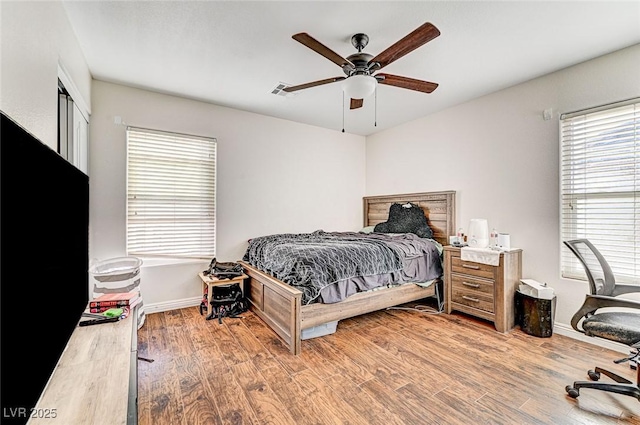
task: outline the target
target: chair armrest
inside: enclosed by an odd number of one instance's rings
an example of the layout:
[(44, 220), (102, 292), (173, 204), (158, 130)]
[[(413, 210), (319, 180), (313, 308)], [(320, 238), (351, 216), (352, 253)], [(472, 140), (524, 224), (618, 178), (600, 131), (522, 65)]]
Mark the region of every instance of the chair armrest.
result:
[(592, 302), (599, 306), (598, 308), (611, 307), (621, 307), (636, 308), (640, 309), (640, 301), (637, 301), (625, 298), (600, 295), (587, 295), (587, 299), (592, 299), (591, 303)]
[(600, 308), (610, 307), (631, 308), (640, 309), (640, 301), (636, 301), (627, 299), (598, 295), (587, 295), (582, 306), (572, 318), (571, 323), (572, 326), (576, 331), (584, 333), (578, 326), (581, 319), (596, 312)]
[(630, 285), (620, 284), (616, 283), (613, 292), (611, 296), (615, 297), (623, 294), (634, 293), (640, 293), (640, 285)]

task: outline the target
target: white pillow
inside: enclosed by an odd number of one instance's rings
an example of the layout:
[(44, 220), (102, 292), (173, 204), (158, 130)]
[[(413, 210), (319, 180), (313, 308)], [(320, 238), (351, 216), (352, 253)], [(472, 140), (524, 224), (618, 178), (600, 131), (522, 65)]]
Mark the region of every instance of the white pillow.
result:
[(374, 231), (374, 227), (376, 226), (367, 226), (360, 230), (361, 233), (373, 233)]

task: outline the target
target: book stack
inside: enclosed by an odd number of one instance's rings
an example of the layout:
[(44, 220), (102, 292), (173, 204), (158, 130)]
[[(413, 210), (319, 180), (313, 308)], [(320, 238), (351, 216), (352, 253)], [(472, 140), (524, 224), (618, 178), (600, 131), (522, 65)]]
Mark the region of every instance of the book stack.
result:
[(104, 294), (90, 301), (89, 306), (89, 311), (92, 313), (102, 313), (112, 308), (123, 308), (125, 307), (130, 310), (142, 301), (139, 291), (131, 291), (133, 292)]

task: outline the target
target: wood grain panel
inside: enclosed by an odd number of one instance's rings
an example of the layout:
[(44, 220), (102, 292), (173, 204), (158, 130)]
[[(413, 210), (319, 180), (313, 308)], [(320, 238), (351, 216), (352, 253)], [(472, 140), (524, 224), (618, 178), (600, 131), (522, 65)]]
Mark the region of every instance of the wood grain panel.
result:
[(477, 293), (471, 293), (467, 288), (454, 287), (452, 290), (451, 301), (457, 303), (485, 311), (490, 313), (494, 313), (494, 304), (493, 293), (489, 294)]
[(464, 261), (458, 256), (451, 256), (451, 271), (454, 273), (465, 274), (479, 277), (489, 279), (494, 279), (495, 267), (490, 265), (468, 261)]
[[(359, 385), (374, 377), (368, 368), (361, 365), (355, 362), (344, 352), (334, 345), (322, 343), (322, 338), (309, 339), (306, 343), (311, 349), (303, 353), (304, 358), (309, 362), (309, 366), (315, 374), (323, 379), (327, 379), (333, 376), (337, 375), (345, 377), (355, 385)], [(333, 359), (331, 362), (327, 359)]]
[(299, 356), (292, 356), (289, 349), (272, 329), (267, 328), (264, 322), (256, 316), (252, 315), (248, 315), (244, 318), (243, 322), (255, 337), (290, 374), (295, 374), (301, 371), (308, 369), (308, 364)]
[[(514, 250), (500, 253), (499, 266), (494, 266), (473, 262), (461, 261), (461, 249), (451, 246), (444, 246), (444, 253), (445, 265), (444, 272), (446, 285), (445, 310), (448, 314), (455, 310), (493, 321), (497, 332), (507, 332), (515, 326), (515, 316), (514, 297), (521, 275), (522, 250)], [(462, 285), (453, 285), (454, 280), (460, 283), (460, 279), (474, 279), (478, 282), (485, 280), (492, 283), (494, 288), (493, 299), (493, 309), (489, 309), (489, 300), (479, 295), (472, 295), (462, 289)]]
[[(208, 364), (203, 362), (203, 367), (211, 378), (207, 379), (207, 383), (210, 388), (210, 393), (216, 397), (217, 410), (223, 424), (233, 424), (244, 425), (248, 424), (257, 425), (263, 424), (257, 418), (243, 390), (235, 376), (235, 371), (225, 364), (216, 363)], [(166, 422), (167, 425), (171, 423)]]
[[(365, 393), (369, 394), (373, 398), (383, 399), (387, 401), (385, 405), (394, 418), (399, 418), (405, 424), (418, 424), (425, 423), (425, 418), (418, 407), (424, 402), (417, 397), (409, 397), (397, 391), (395, 391), (375, 378), (364, 383), (361, 387)], [(433, 420), (432, 416), (429, 420)]]
[(501, 303), (496, 301), (496, 329), (500, 332), (506, 332), (515, 326), (515, 318), (514, 297), (522, 276), (522, 251), (518, 250), (504, 255), (504, 268), (505, 272), (496, 276), (496, 300), (505, 300)]
[(249, 356), (255, 367), (259, 370), (267, 369), (275, 366), (279, 366), (279, 364), (265, 347), (256, 339), (248, 328), (244, 324), (242, 318), (238, 318), (237, 320), (229, 320), (227, 323), (229, 330), (240, 343)]
[(308, 329), (319, 325), (325, 323), (343, 319), (374, 311), (415, 300), (432, 296), (436, 293), (432, 284), (428, 289), (421, 286), (410, 284), (406, 284), (384, 290), (357, 293), (351, 296), (348, 299), (336, 304), (323, 304), (319, 303), (306, 306), (303, 310), (301, 316), (301, 329)]
[(358, 416), (364, 420), (367, 424), (402, 425), (407, 425), (403, 418), (396, 416), (389, 410), (387, 401), (383, 398), (371, 395), (365, 391), (359, 386), (354, 385), (342, 376), (336, 375), (327, 380), (327, 384), (331, 386), (336, 395), (347, 402), (351, 406)]
[[(309, 370), (295, 376), (295, 380), (304, 388), (314, 396), (314, 402), (325, 411), (331, 411), (331, 416), (322, 415), (316, 418), (318, 423), (354, 425), (370, 425), (374, 423), (366, 419), (355, 409), (351, 401), (342, 397), (333, 387), (329, 385), (329, 380), (340, 375), (334, 375), (327, 380), (322, 380)], [(345, 386), (340, 387), (344, 390)]]
[(494, 293), (494, 284), (492, 280), (476, 278), (469, 275), (464, 275), (452, 274), (452, 285), (454, 290), (458, 290), (462, 293), (468, 293), (471, 295), (482, 295), (487, 296), (493, 299)]
[(272, 290), (271, 288), (265, 287), (264, 290), (264, 304), (263, 311), (272, 318), (272, 320), (282, 326), (287, 327), (291, 316), (290, 307), (290, 299), (283, 296)]
[[(83, 424), (127, 424), (129, 390), (129, 381), (132, 363), (136, 361), (135, 342), (135, 313), (129, 317), (116, 323), (106, 323), (95, 326), (77, 327), (73, 332), (34, 410), (25, 412), (29, 415), (35, 413), (28, 421), (30, 425), (46, 423)], [(24, 359), (25, 365), (30, 361), (38, 361), (38, 353), (34, 351), (32, 359)], [(149, 339), (148, 334), (142, 339), (146, 351), (148, 348)], [(148, 405), (142, 412), (143, 418), (149, 415)], [(8, 408), (3, 412), (4, 418), (11, 418)], [(14, 409), (28, 407), (15, 405)], [(30, 385), (28, 381), (20, 385)], [(56, 320), (52, 317), (43, 320)], [(34, 338), (39, 337), (35, 331)]]
[(183, 406), (184, 422), (185, 425), (211, 425), (223, 424), (217, 412), (217, 408), (214, 397), (209, 394), (207, 390), (205, 371), (201, 369), (201, 367), (196, 357), (187, 356), (181, 357), (176, 366), (176, 374), (180, 376), (179, 384), (180, 394), (180, 399)]
[(268, 384), (278, 396), (279, 399), (285, 404), (296, 424), (307, 425), (317, 425), (317, 418), (322, 417), (336, 424), (341, 423), (340, 416), (333, 413), (336, 406), (329, 406), (324, 398), (319, 395), (316, 388), (310, 388), (305, 385), (305, 381), (298, 378), (294, 379), (280, 367), (273, 367), (263, 371), (262, 374)]
[(235, 378), (239, 383), (250, 404), (253, 411), (261, 424), (287, 424), (296, 423), (286, 407), (280, 400), (269, 386), (264, 378), (251, 362), (246, 362), (232, 367)]
[[(149, 397), (151, 388), (150, 384), (152, 375), (149, 371), (151, 364), (144, 361), (138, 361), (138, 397), (137, 401), (138, 409), (138, 425), (152, 425), (152, 421), (150, 413), (150, 402)], [(149, 326), (144, 326), (137, 331), (138, 355), (143, 358), (149, 358), (148, 347), (148, 340), (149, 336), (148, 332)]]
[[(640, 424), (640, 404), (632, 397), (583, 389), (578, 400), (567, 397), (563, 386), (586, 379), (586, 371), (596, 366), (603, 366), (633, 381), (637, 377), (627, 364), (613, 364), (621, 353), (556, 334), (548, 338), (536, 338), (516, 328), (507, 333), (496, 332), (493, 323), (463, 314), (428, 314), (411, 309), (416, 302), (395, 309), (378, 311), (345, 321), (333, 335), (303, 341), (304, 351), (298, 356), (292, 355), (252, 311), (239, 320), (224, 320), (222, 325), (204, 320), (195, 307), (181, 310), (184, 329), (225, 328), (233, 337), (211, 361), (200, 355), (169, 344), (155, 347), (158, 361), (147, 363), (139, 378), (139, 401), (153, 401), (153, 408), (139, 411), (141, 424), (165, 425), (198, 423), (247, 424), (272, 423), (286, 425), (309, 424), (522, 424)], [(144, 332), (161, 340), (171, 340), (173, 330), (161, 325), (175, 320), (176, 316), (167, 319), (164, 313), (148, 314)], [(252, 358), (252, 353), (263, 352), (256, 340), (279, 362), (261, 371)], [(212, 332), (212, 342), (200, 351), (211, 350), (217, 340)], [(420, 303), (433, 306), (432, 299)], [(232, 363), (239, 358), (247, 359), (240, 363)], [(282, 365), (289, 358), (290, 366)]]
[(248, 298), (250, 302), (254, 304), (258, 308), (262, 310), (264, 305), (263, 292), (264, 284), (258, 279), (254, 278), (250, 278), (250, 283), (246, 286), (248, 286)]
[(320, 344), (332, 344), (347, 355), (352, 361), (361, 367), (371, 371), (375, 378), (386, 385), (395, 390), (410, 382), (411, 378), (406, 373), (404, 369), (395, 368), (393, 364), (389, 364), (386, 362), (398, 362), (396, 358), (390, 359), (387, 353), (365, 338), (364, 338), (352, 332), (352, 336), (348, 341), (333, 335), (326, 337), (319, 341)]
[(245, 362), (249, 360), (249, 356), (245, 350), (233, 350), (229, 347), (234, 347), (237, 343), (235, 337), (226, 325), (224, 319), (222, 324), (217, 321), (219, 320), (210, 320), (205, 322), (208, 326), (212, 338), (223, 355), (224, 362), (231, 365)]
[(373, 196), (363, 198), (364, 226), (373, 226), (387, 220), (390, 206), (394, 203), (405, 203), (410, 202), (419, 205), (424, 211), (430, 226), (434, 232), (434, 239), (444, 245), (448, 244), (448, 236), (455, 235), (455, 191), (447, 191), (443, 192), (415, 193), (408, 194)]
[[(175, 370), (175, 364), (171, 362), (163, 365), (162, 371), (157, 380), (152, 381), (151, 386), (150, 409), (150, 414), (153, 419), (153, 423), (166, 423), (187, 425), (185, 421), (183, 406), (180, 400), (180, 386), (179, 377)], [(107, 414), (106, 418), (110, 417)]]

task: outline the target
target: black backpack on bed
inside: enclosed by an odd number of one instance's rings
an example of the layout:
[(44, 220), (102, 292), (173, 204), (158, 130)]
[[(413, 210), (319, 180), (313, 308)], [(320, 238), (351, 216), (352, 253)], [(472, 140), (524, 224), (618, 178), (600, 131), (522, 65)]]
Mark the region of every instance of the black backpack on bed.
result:
[(412, 233), (423, 238), (433, 238), (433, 232), (429, 226), (428, 221), (423, 210), (419, 205), (411, 203), (399, 204), (401, 203), (393, 203), (390, 208), (387, 222), (380, 223), (375, 226), (374, 231), (380, 233)]

